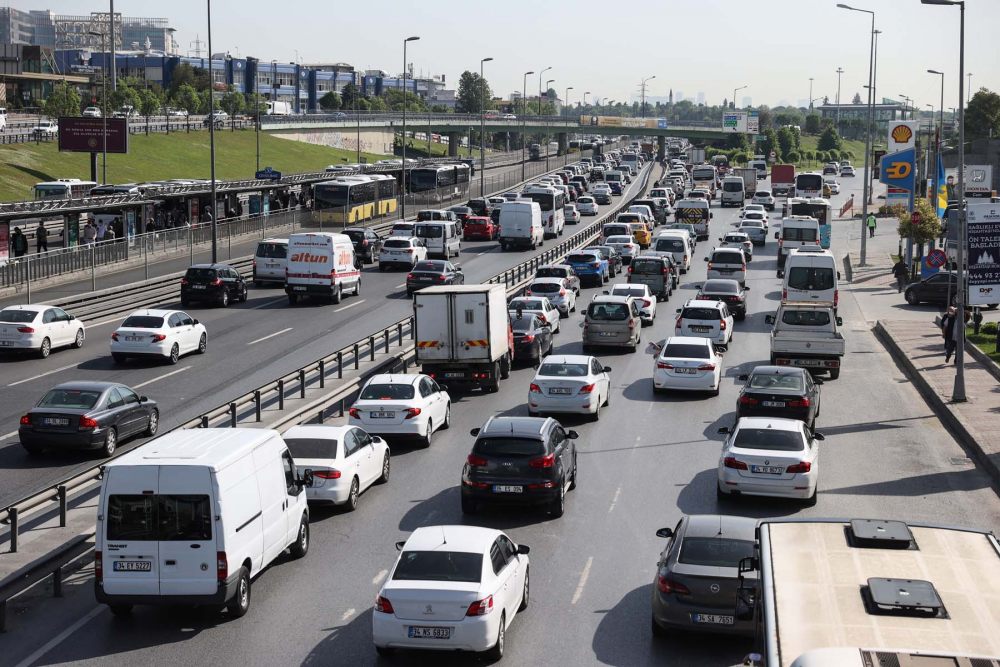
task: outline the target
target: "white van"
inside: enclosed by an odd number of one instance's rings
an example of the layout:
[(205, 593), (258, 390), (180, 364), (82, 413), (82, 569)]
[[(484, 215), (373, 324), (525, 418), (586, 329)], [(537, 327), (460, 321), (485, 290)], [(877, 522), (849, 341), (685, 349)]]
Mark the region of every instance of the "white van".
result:
[(543, 244), (544, 238), (544, 228), (542, 223), (541, 208), (537, 202), (525, 200), (517, 200), (502, 204), (500, 212), (500, 233), (499, 238), (501, 250), (516, 247), (533, 249)]
[(837, 285), (840, 275), (837, 269), (837, 261), (832, 253), (817, 246), (804, 246), (790, 252), (784, 266), (784, 279), (782, 293), (782, 303), (790, 301), (829, 304), (836, 310), (839, 300)]
[(295, 557), (305, 556), (309, 542), (309, 514), (304, 487), (310, 484), (309, 474), (300, 480), (294, 461), (279, 433), (273, 430), (218, 428), (174, 431), (106, 463), (103, 475), (97, 513), (95, 544), (95, 592), (98, 603), (107, 604), (115, 615), (128, 615), (134, 605), (226, 605), (230, 614), (239, 618), (249, 610), (251, 581), (288, 548)]
[(356, 261), (353, 242), (344, 234), (318, 232), (293, 234), (288, 238), (288, 253), (285, 289), (290, 304), (295, 304), (299, 296), (324, 297), (333, 299), (333, 303), (340, 303), (344, 291), (350, 291), (356, 296), (360, 294), (361, 271)]
[(763, 180), (767, 178), (767, 163), (766, 159), (753, 159), (748, 165), (749, 168), (757, 169), (757, 180)]
[(778, 263), (777, 278), (783, 278), (782, 269), (790, 252), (795, 249), (805, 246), (811, 246), (820, 247), (820, 231), (818, 219), (807, 216), (794, 215), (782, 218), (781, 230), (775, 233), (774, 237), (778, 240)]
[(455, 222), (443, 221), (418, 222), (414, 229), (414, 235), (424, 242), (428, 256), (437, 255), (446, 259), (459, 255), (461, 248), (461, 239)]
[(691, 267), (691, 261), (693, 254), (690, 235), (685, 230), (664, 230), (654, 238), (650, 250), (644, 253), (660, 256), (671, 255), (681, 273), (686, 273)]
[(745, 186), (742, 177), (731, 177), (727, 176), (722, 179), (721, 192), (721, 206), (733, 205), (743, 207), (745, 200)]
[(5, 131), (8, 119), (8, 113), (6, 108), (0, 107), (0, 132)]
[(260, 286), (265, 282), (277, 282), (284, 283), (286, 279), (287, 266), (288, 238), (270, 238), (258, 241), (253, 260), (253, 281), (256, 286)]

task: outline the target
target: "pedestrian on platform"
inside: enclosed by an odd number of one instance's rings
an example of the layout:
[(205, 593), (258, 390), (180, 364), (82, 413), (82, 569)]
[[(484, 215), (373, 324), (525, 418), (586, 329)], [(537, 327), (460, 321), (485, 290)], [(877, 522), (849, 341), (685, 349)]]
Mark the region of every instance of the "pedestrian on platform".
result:
[(908, 267), (901, 257), (893, 266), (891, 271), (897, 282), (898, 291), (900, 294), (907, 285), (908, 277)]

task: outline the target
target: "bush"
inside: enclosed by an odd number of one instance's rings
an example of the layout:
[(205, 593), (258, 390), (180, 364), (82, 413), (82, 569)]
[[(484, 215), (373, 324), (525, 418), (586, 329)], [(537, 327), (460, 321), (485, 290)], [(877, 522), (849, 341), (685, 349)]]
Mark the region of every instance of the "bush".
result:
[(982, 324), (980, 331), (982, 334), (995, 336), (998, 332), (998, 322), (989, 321)]
[(808, 161), (812, 161), (815, 159), (815, 155), (814, 151), (810, 150), (808, 150), (804, 152), (804, 158)]
[(787, 156), (787, 160), (792, 163), (796, 163), (800, 161), (801, 157), (798, 151), (791, 151)]
[(817, 162), (824, 163), (828, 161), (827, 155), (825, 151), (815, 151), (815, 159)]
[(853, 151), (842, 151), (841, 153), (842, 159), (852, 160), (855, 159), (855, 155)]
[(829, 162), (830, 161), (840, 161), (840, 152), (834, 149), (827, 152)]

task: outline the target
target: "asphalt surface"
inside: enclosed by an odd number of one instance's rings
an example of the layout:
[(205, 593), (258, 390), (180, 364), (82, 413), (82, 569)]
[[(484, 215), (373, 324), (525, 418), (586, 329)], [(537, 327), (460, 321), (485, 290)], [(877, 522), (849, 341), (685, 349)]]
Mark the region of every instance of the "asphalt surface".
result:
[[(736, 325), (736, 336), (726, 356), (721, 397), (652, 394), (652, 342), (672, 334), (675, 309), (696, 292), (712, 241), (699, 243), (695, 267), (669, 302), (659, 304), (656, 322), (644, 330), (640, 352), (607, 352), (597, 356), (612, 369), (611, 406), (596, 423), (564, 418), (563, 423), (579, 431), (579, 487), (568, 494), (566, 515), (557, 520), (532, 510), (489, 511), (469, 518), (460, 513), (458, 487), (462, 465), (472, 443), (468, 430), (482, 425), (488, 415), (523, 415), (532, 368), (518, 368), (495, 395), (453, 395), (453, 427), (438, 434), (430, 450), (393, 445), (391, 482), (367, 490), (353, 514), (320, 509), (313, 512), (311, 551), (304, 560), (279, 559), (254, 582), (251, 612), (240, 621), (207, 611), (137, 608), (131, 619), (118, 619), (94, 603), (90, 573), (82, 570), (68, 585), (65, 599), (54, 600), (41, 594), (12, 620), (10, 647), (0, 657), (1, 665), (133, 665), (138, 658), (148, 665), (206, 664), (251, 667), (270, 665), (484, 664), (468, 655), (398, 652), (392, 662), (378, 659), (371, 644), (371, 604), (397, 553), (392, 545), (420, 525), (469, 524), (503, 528), (516, 542), (531, 546), (531, 606), (514, 620), (507, 637), (506, 664), (730, 666), (752, 649), (750, 640), (689, 634), (654, 640), (650, 632), (650, 603), (656, 559), (663, 542), (653, 535), (658, 528), (675, 525), (681, 514), (722, 513), (762, 517), (875, 517), (938, 522), (1000, 530), (1000, 501), (986, 474), (969, 462), (870, 332), (850, 285), (841, 284), (841, 307), (848, 350), (840, 380), (825, 383), (818, 429), (828, 437), (821, 443), (819, 501), (812, 509), (795, 502), (748, 499), (720, 504), (713, 493), (721, 441), (715, 429), (732, 422), (739, 385), (735, 377), (768, 359), (768, 331), (763, 318), (780, 303), (773, 237), (749, 265), (750, 316)], [(556, 337), (556, 353), (581, 353), (578, 312)], [(714, 208), (713, 238), (729, 228), (737, 210)], [(834, 223), (834, 252), (843, 254), (847, 223)], [(261, 351), (255, 350), (240, 366), (250, 369)], [(599, 290), (585, 289), (584, 303)], [(227, 364), (211, 364), (220, 373)]]

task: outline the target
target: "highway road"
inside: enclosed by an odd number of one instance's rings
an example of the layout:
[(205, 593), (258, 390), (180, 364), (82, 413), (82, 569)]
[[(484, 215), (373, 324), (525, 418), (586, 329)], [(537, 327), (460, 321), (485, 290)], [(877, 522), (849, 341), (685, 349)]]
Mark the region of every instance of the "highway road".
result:
[[(674, 525), (682, 514), (722, 512), (757, 517), (792, 516), (873, 517), (951, 523), (1000, 531), (1000, 502), (988, 478), (944, 429), (874, 337), (850, 285), (842, 283), (840, 307), (848, 349), (841, 379), (825, 383), (819, 429), (823, 434), (818, 505), (808, 509), (794, 502), (747, 499), (719, 504), (713, 490), (721, 441), (715, 429), (732, 422), (739, 385), (736, 377), (768, 359), (768, 329), (763, 318), (779, 304), (780, 290), (775, 274), (775, 243), (772, 238), (749, 266), (750, 309), (726, 356), (721, 396), (653, 395), (651, 342), (672, 334), (674, 313), (704, 277), (704, 258), (712, 242), (699, 243), (694, 269), (644, 333), (640, 352), (603, 352), (599, 358), (613, 369), (611, 407), (596, 424), (567, 418), (563, 422), (579, 431), (579, 487), (568, 495), (566, 515), (557, 520), (531, 510), (490, 511), (471, 517), (460, 514), (459, 473), (473, 441), (468, 432), (491, 415), (523, 415), (532, 368), (517, 369), (497, 394), (454, 394), (453, 427), (439, 434), (430, 450), (393, 445), (391, 482), (367, 490), (353, 514), (318, 509), (312, 515), (312, 549), (304, 560), (280, 559), (255, 582), (253, 607), (245, 618), (235, 621), (207, 611), (138, 608), (131, 619), (118, 619), (94, 602), (89, 569), (72, 578), (64, 599), (34, 598), (12, 620), (11, 641), (0, 659), (1, 665), (131, 666), (138, 660), (151, 667), (185, 664), (249, 667), (277, 665), (484, 664), (466, 656), (398, 652), (392, 662), (378, 660), (371, 643), (372, 602), (397, 553), (392, 545), (418, 526), (455, 523), (497, 527), (532, 549), (532, 605), (515, 619), (507, 636), (506, 664), (730, 666), (752, 649), (750, 640), (691, 635), (654, 640), (649, 629), (651, 586), (661, 541), (653, 535), (657, 528)], [(294, 320), (286, 318), (283, 305), (260, 293), (248, 307), (262, 306), (250, 321), (243, 308), (202, 313), (216, 342), (210, 348), (211, 374), (201, 375), (202, 359), (188, 359), (178, 366), (191, 369), (143, 390), (168, 404), (168, 420), (214, 393), (236, 393), (249, 382), (274, 376), (287, 359), (273, 360), (290, 348), (294, 359), (314, 358), (322, 344), (345, 340), (405, 311), (405, 297), (373, 298), (378, 284), (366, 274), (365, 303), (299, 309)], [(462, 258), (467, 271), (481, 276), (521, 257), (468, 248)], [(578, 312), (556, 337), (556, 352), (581, 353)], [(4, 403), (39, 392), (51, 378), (4, 389)], [(100, 355), (76, 362), (87, 374), (115, 376)], [(715, 208), (713, 236), (729, 228), (738, 211)], [(124, 370), (130, 382), (148, 381), (176, 369)], [(834, 223), (834, 253), (843, 254), (848, 223)], [(259, 346), (247, 347), (248, 340), (290, 326), (294, 329)], [(16, 481), (47, 471), (53, 460), (4, 478)], [(3, 449), (3, 468), (20, 459)], [(833, 199), (838, 206), (851, 190)], [(584, 300), (600, 292), (587, 288)]]

